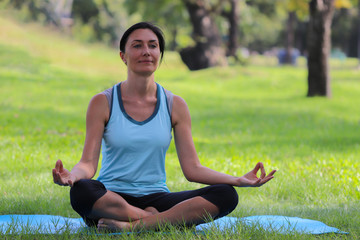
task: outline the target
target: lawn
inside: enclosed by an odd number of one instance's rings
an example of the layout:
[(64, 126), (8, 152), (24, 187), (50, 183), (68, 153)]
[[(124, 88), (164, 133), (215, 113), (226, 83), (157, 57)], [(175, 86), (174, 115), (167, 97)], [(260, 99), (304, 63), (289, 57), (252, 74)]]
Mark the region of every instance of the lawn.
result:
[[(176, 53), (166, 52), (164, 61), (156, 75), (156, 80), (166, 88), (185, 99), (191, 112), (193, 136), (200, 160), (204, 165), (220, 171), (239, 176), (250, 170), (258, 161), (262, 161), (268, 170), (277, 169), (276, 178), (261, 188), (238, 188), (239, 204), (231, 216), (239, 217), (255, 215), (287, 215), (317, 220), (350, 233), (346, 235), (303, 236), (297, 234), (281, 235), (242, 227), (235, 235), (216, 232), (205, 237), (227, 239), (239, 238), (248, 239), (353, 239), (360, 235), (360, 131), (360, 71), (356, 69), (358, 63), (354, 58), (343, 61), (331, 59), (332, 98), (306, 97), (306, 82), (307, 72), (303, 58), (297, 67), (278, 66), (273, 58), (254, 57), (247, 66), (234, 65), (224, 68), (215, 68), (192, 72), (188, 71)], [(98, 44), (85, 44), (76, 42), (53, 31), (34, 24), (21, 24), (8, 18), (0, 17), (0, 186), (0, 214), (49, 214), (70, 217), (78, 217), (69, 204), (69, 189), (52, 184), (51, 170), (58, 158), (62, 159), (66, 167), (71, 168), (80, 159), (85, 135), (85, 116), (88, 103), (92, 96), (126, 78), (126, 70), (119, 58), (117, 49), (108, 48)], [(197, 188), (202, 185), (187, 182), (183, 176), (178, 163), (175, 148), (172, 142), (167, 157), (168, 186), (173, 191)], [(181, 233), (173, 230), (169, 236), (147, 233), (140, 238), (173, 238), (182, 239), (203, 238), (186, 231)], [(69, 235), (63, 235), (64, 239), (73, 238)], [(16, 236), (23, 239), (28, 236)]]

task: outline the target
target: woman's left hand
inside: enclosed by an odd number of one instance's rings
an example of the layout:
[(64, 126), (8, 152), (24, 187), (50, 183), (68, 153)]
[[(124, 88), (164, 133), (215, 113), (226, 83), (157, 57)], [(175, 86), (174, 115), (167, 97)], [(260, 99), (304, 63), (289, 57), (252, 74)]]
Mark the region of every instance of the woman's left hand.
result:
[[(275, 174), (276, 170), (271, 171), (267, 176), (265, 170), (263, 163), (259, 162), (252, 171), (249, 172), (243, 176), (238, 178), (237, 180), (238, 182), (237, 186), (242, 187), (259, 187), (266, 183), (275, 177), (273, 175)], [(260, 169), (261, 171), (260, 177), (257, 177), (257, 173)]]

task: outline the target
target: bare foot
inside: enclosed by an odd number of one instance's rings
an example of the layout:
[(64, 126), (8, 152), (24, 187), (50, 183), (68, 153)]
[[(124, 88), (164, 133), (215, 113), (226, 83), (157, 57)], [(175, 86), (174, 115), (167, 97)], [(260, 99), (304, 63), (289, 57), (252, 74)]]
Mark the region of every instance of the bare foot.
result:
[(124, 231), (131, 230), (132, 226), (130, 222), (120, 221), (112, 219), (101, 218), (98, 222), (98, 224), (97, 226), (99, 231)]
[[(133, 229), (136, 224), (137, 220), (135, 220), (132, 222), (122, 221), (111, 219), (106, 218), (102, 218), (98, 221), (98, 225), (97, 226), (99, 231), (124, 231), (133, 230)], [(148, 213), (148, 216), (159, 214), (159, 213), (156, 208), (152, 207), (148, 207), (143, 210)]]
[(148, 207), (144, 209), (144, 211), (152, 213), (151, 214), (151, 215), (155, 215), (160, 213), (159, 212), (156, 208), (152, 207)]

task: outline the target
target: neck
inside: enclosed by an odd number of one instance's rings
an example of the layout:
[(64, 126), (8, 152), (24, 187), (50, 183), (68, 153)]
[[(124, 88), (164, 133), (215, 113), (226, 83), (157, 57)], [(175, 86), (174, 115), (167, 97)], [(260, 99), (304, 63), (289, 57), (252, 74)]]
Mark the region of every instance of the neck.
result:
[(136, 96), (140, 97), (144, 97), (150, 95), (156, 94), (156, 87), (157, 89), (154, 79), (154, 73), (149, 76), (148, 76), (133, 74), (128, 73), (128, 77), (127, 80), (122, 83), (122, 87), (125, 95), (136, 97)]

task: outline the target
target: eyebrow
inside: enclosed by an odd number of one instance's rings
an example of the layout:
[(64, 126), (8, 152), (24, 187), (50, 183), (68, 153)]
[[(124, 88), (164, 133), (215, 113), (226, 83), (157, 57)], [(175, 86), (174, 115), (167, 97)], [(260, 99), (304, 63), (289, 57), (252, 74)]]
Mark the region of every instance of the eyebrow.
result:
[[(143, 40), (138, 40), (136, 39), (131, 42), (143, 42)], [(159, 42), (156, 40), (149, 40), (149, 42)]]

